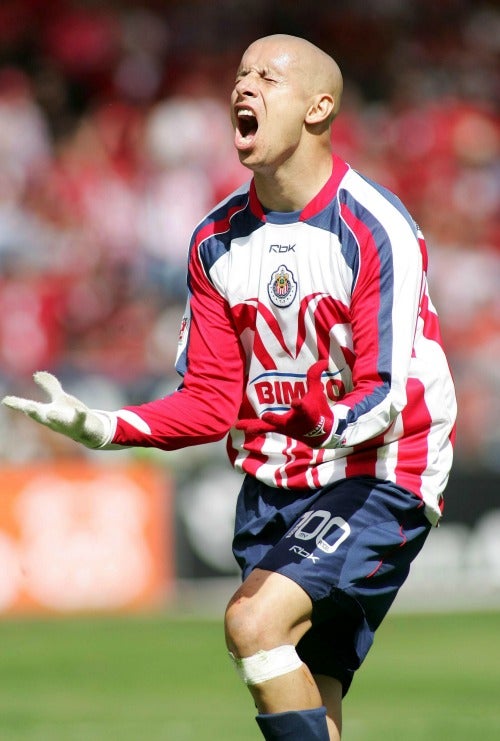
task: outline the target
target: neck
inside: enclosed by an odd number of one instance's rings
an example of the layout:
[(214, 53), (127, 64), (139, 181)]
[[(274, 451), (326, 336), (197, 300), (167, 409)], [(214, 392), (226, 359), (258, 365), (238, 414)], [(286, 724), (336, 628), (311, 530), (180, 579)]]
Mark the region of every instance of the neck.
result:
[(272, 172), (254, 171), (254, 178), (257, 195), (262, 206), (267, 209), (275, 211), (288, 212), (302, 210), (324, 186), (332, 174), (332, 155), (329, 151), (323, 153), (321, 157), (311, 158), (299, 164), (288, 161)]

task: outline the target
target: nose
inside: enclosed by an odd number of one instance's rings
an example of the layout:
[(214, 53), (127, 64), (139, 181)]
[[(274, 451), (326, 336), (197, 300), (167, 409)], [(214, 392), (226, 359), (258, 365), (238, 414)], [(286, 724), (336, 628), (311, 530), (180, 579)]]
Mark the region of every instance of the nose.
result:
[(251, 75), (246, 75), (238, 80), (235, 85), (234, 89), (238, 96), (243, 97), (255, 97), (257, 93), (256, 79)]

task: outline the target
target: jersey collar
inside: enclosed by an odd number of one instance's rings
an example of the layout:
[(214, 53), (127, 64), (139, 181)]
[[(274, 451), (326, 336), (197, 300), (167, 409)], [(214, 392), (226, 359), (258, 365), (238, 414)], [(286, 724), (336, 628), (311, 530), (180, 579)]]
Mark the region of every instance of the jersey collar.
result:
[(301, 212), (265, 212), (257, 196), (254, 179), (250, 182), (249, 201), (250, 209), (255, 216), (261, 221), (267, 221), (279, 223), (295, 223), (298, 221), (306, 221), (314, 217), (326, 207), (336, 195), (339, 185), (346, 173), (349, 169), (349, 165), (336, 155), (332, 155), (332, 174), (328, 180), (322, 188), (304, 208)]

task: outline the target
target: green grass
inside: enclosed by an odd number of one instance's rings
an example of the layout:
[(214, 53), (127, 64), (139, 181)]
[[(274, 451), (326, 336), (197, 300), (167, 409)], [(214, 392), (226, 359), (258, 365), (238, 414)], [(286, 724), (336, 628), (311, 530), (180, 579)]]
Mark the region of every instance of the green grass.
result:
[(344, 704), (345, 741), (460, 741), (498, 741), (500, 737), (500, 613), (491, 612), (482, 614), (470, 613), (410, 616), (392, 615), (381, 627), (375, 643)]
[[(0, 741), (258, 741), (259, 737), (251, 699), (240, 683), (225, 654), (221, 621), (165, 616), (0, 621)], [(470, 741), (497, 741), (500, 737), (500, 613), (477, 614), (390, 616), (380, 630), (375, 644), (344, 703), (345, 741)]]

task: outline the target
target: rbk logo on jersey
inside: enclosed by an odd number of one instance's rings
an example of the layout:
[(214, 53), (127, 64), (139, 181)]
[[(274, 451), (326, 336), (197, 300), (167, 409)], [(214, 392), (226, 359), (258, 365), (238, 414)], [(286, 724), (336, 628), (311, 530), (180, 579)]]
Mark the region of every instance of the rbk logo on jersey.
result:
[(283, 254), (281, 253), (295, 252), (295, 248), (296, 244), (271, 244), (269, 248), (269, 253), (278, 253)]
[(272, 303), (278, 307), (283, 308), (290, 306), (295, 298), (297, 291), (297, 284), (294, 278), (292, 271), (284, 265), (280, 265), (277, 270), (272, 274), (271, 279), (268, 285), (268, 294)]

